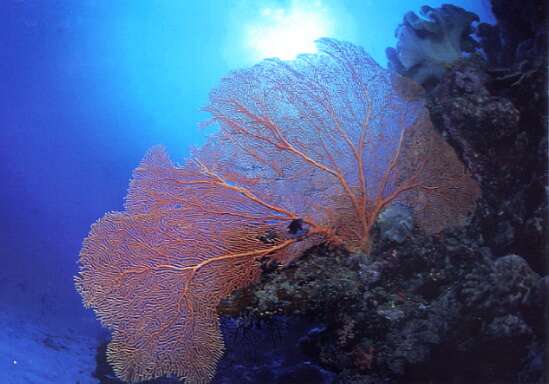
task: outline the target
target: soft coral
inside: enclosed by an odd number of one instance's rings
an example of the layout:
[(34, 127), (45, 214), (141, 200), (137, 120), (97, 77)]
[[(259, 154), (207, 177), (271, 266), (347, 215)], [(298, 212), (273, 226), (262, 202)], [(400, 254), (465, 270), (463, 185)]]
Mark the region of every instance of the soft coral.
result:
[(396, 49), (391, 47), (387, 49), (386, 53), (389, 60), (389, 66), (401, 74), (411, 78), (421, 84), (427, 84), (432, 81), (439, 80), (445, 72), (448, 66), (463, 57), (464, 52), (472, 52), (479, 44), (470, 36), (473, 31), (472, 23), (479, 20), (478, 16), (461, 8), (444, 3), (440, 8), (432, 8), (426, 5), (420, 8), (420, 17), (413, 12), (406, 13), (401, 24), (396, 28), (397, 45)]

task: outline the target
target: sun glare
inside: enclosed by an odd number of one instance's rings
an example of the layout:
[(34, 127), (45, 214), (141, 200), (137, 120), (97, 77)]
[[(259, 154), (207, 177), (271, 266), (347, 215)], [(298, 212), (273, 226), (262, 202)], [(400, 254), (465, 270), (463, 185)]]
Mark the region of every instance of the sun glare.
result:
[(249, 48), (258, 60), (270, 57), (277, 57), (283, 59), (293, 59), (300, 53), (314, 53), (316, 50), (314, 42), (318, 38), (329, 35), (331, 31), (331, 26), (323, 7), (318, 2), (313, 4), (307, 3), (307, 8), (302, 4), (294, 3), (288, 8), (264, 8), (260, 10), (259, 19), (247, 27), (247, 41)]

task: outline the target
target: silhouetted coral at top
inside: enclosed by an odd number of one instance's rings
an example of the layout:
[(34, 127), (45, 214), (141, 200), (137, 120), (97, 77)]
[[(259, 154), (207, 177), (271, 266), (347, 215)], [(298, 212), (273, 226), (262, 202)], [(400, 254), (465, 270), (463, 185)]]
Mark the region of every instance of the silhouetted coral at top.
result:
[(474, 31), (472, 23), (479, 20), (477, 15), (454, 5), (445, 4), (438, 8), (432, 8), (428, 6), (421, 7), (419, 16), (410, 11), (404, 15), (402, 22), (395, 31), (397, 42), (396, 48), (387, 48), (386, 53), (390, 68), (405, 76), (412, 78), (417, 82), (428, 87), (442, 78), (448, 67), (465, 56), (464, 54), (473, 52), (479, 45), (471, 35)]

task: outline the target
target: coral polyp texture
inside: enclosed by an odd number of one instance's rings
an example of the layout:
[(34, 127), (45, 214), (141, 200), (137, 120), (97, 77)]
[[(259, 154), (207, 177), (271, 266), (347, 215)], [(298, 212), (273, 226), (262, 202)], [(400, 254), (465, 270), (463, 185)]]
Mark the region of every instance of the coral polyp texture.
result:
[(477, 48), (478, 44), (471, 35), (474, 31), (473, 22), (479, 22), (479, 17), (475, 14), (450, 4), (444, 4), (439, 8), (432, 8), (428, 6), (421, 7), (418, 17), (414, 12), (406, 13), (402, 22), (395, 31), (397, 42), (396, 48), (388, 48), (386, 52), (390, 68), (405, 76), (409, 77), (421, 84), (427, 84), (440, 80), (450, 65), (463, 58), (464, 54), (471, 53)]
[(152, 148), (134, 172), (123, 212), (110, 212), (93, 225), (80, 253), (80, 272), (75, 281), (86, 306), (94, 309), (102, 323), (113, 332), (107, 355), (118, 376), (131, 383), (171, 374), (189, 384), (209, 384), (224, 348), (216, 307), (229, 294), (258, 280), (265, 260), (285, 265), (300, 256), (307, 248), (325, 241), (354, 250), (368, 250), (370, 232), (380, 211), (395, 202), (411, 207), (421, 227), (432, 234), (452, 225), (461, 225), (473, 208), (480, 190), (449, 145), (432, 128), (418, 84), (381, 68), (358, 46), (330, 39), (321, 39), (318, 54), (300, 56), (294, 61), (267, 60), (250, 68), (230, 73), (212, 93), (207, 108), (219, 130), (181, 166), (174, 165), (161, 147)]

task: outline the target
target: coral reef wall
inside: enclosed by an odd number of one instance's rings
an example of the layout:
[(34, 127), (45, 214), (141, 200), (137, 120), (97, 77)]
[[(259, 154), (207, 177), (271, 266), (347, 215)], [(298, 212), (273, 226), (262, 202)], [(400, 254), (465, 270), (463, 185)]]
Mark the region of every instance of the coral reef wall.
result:
[[(546, 268), (547, 186), (547, 36), (545, 2), (493, 1), (493, 9), (499, 21), (496, 26), (478, 25), (479, 48), (475, 54), (459, 56), (448, 66), (439, 66), (434, 81), (427, 84), (428, 107), (435, 126), (456, 150), (481, 186), (482, 196), (473, 220), (462, 229), (444, 232), (441, 236), (427, 236), (418, 231), (408, 213), (400, 209), (382, 214), (376, 228), (374, 247), (369, 255), (349, 254), (333, 248), (320, 247), (312, 250), (290, 268), (263, 275), (261, 282), (251, 289), (233, 295), (231, 304), (256, 317), (270, 317), (274, 313), (316, 319), (321, 325), (313, 328), (296, 343), (317, 364), (338, 374), (333, 383), (346, 384), (394, 382), (469, 383), (544, 383), (547, 360), (544, 351), (548, 315), (549, 279)], [(409, 13), (404, 22), (414, 30), (435, 28), (430, 22), (420, 22)], [(412, 78), (419, 72), (409, 71), (394, 60), (393, 68)], [(398, 59), (398, 48), (389, 54)], [(424, 13), (442, 12), (425, 8)]]

